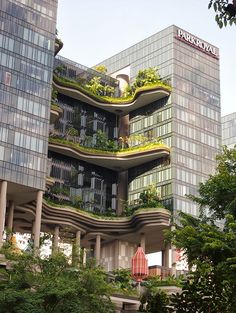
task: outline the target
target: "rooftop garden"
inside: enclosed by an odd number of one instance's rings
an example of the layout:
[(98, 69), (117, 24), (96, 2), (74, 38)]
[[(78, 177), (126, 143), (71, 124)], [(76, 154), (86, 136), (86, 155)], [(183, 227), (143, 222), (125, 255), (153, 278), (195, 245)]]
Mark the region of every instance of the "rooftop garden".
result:
[[(171, 87), (168, 82), (162, 79), (157, 72), (157, 68), (149, 68), (144, 70), (140, 70), (133, 84), (127, 87), (124, 93), (119, 97), (114, 96), (115, 92), (115, 88), (106, 84), (102, 83), (101, 78), (99, 74), (88, 81), (80, 80), (82, 79), (74, 80), (70, 79), (67, 77), (65, 77), (65, 68), (62, 66), (58, 66), (54, 71), (54, 81), (55, 83), (64, 87), (72, 88), (81, 92), (90, 97), (96, 101), (104, 103), (123, 104), (127, 104), (133, 102), (137, 97), (139, 93), (147, 91), (151, 91), (160, 88), (170, 92), (171, 91)], [(106, 69), (102, 65), (101, 69), (97, 68), (97, 72), (99, 69), (103, 74)]]

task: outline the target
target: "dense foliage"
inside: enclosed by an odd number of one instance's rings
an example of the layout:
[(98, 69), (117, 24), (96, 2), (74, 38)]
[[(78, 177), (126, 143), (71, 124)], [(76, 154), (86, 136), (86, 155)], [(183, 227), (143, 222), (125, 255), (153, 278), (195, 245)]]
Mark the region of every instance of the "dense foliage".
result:
[[(236, 147), (232, 150), (225, 147), (221, 155), (217, 156), (218, 163), (216, 174), (211, 176), (205, 183), (200, 184), (199, 193), (199, 197), (192, 197), (197, 203), (201, 205), (201, 216), (198, 218), (185, 214), (181, 213), (179, 223), (175, 225), (177, 229), (168, 234), (174, 245), (178, 248), (183, 249), (193, 270), (190, 278), (185, 284), (182, 294), (171, 298), (171, 302), (177, 313), (184, 312), (198, 312), (231, 313), (236, 312), (236, 216), (235, 211), (236, 171)], [(218, 227), (215, 221), (215, 217), (219, 217), (223, 219), (225, 225)], [(209, 208), (212, 216), (207, 215)]]
[[(147, 292), (142, 299), (143, 306), (142, 307), (143, 312), (156, 313), (210, 313), (236, 313), (236, 219), (235, 200), (236, 196), (235, 192), (236, 188), (236, 145), (234, 149), (224, 148), (222, 152), (217, 158), (218, 163), (215, 175), (211, 175), (206, 182), (200, 184), (198, 197), (191, 196), (191, 198), (199, 204), (201, 209), (201, 215), (197, 218), (184, 213), (180, 213), (175, 229), (166, 233), (166, 239), (171, 242), (178, 249), (182, 249), (187, 257), (190, 269), (189, 274), (183, 283), (182, 292), (175, 295), (167, 296), (158, 290), (158, 284), (155, 282), (148, 286)], [(215, 217), (222, 218), (221, 223), (217, 222)], [(147, 303), (146, 309), (144, 303)]]
[(215, 17), (215, 19), (220, 28), (221, 28), (224, 26), (236, 24), (236, 0), (231, 1), (227, 0), (210, 0), (209, 2), (208, 9), (213, 8), (216, 14)]
[(106, 280), (106, 275), (101, 269), (92, 267), (74, 268), (69, 265), (65, 257), (61, 254), (43, 260), (29, 255), (18, 256), (18, 260), (14, 264), (13, 269), (9, 271), (1, 270), (0, 289), (0, 313), (89, 313), (93, 312), (104, 313), (114, 312), (112, 304), (109, 297), (111, 290)]
[(199, 197), (194, 196), (190, 196), (191, 199), (200, 205), (200, 208), (203, 214), (204, 214), (206, 206), (211, 211), (209, 212), (213, 213), (213, 218), (223, 219), (226, 214), (232, 214), (235, 220), (236, 218), (236, 149), (229, 149), (225, 147), (223, 149), (223, 153), (217, 157), (218, 164), (215, 175), (211, 175), (208, 180), (204, 183), (200, 183), (199, 190)]
[(158, 73), (158, 71), (157, 67), (150, 67), (150, 68), (139, 70), (137, 75), (132, 85), (128, 86), (127, 87), (125, 93), (126, 96), (129, 96), (134, 94), (137, 89), (142, 87), (157, 84), (163, 81)]

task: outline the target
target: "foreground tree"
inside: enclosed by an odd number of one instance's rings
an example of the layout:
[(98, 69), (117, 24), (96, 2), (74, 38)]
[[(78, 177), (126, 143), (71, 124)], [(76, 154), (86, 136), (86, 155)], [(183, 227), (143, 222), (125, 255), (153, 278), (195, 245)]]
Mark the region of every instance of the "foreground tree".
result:
[(112, 304), (109, 297), (110, 293), (110, 288), (106, 280), (105, 274), (101, 269), (92, 267), (74, 268), (68, 265), (66, 258), (62, 255), (58, 255), (45, 260), (28, 255), (21, 255), (18, 259), (11, 271), (2, 270), (0, 282), (0, 312), (5, 313), (89, 313), (93, 312), (104, 313), (114, 312)]
[(236, 24), (236, 0), (228, 1), (230, 0), (210, 0), (208, 7), (208, 9), (213, 8), (216, 14), (215, 17), (215, 19), (220, 28), (221, 28), (224, 26)]
[[(186, 281), (182, 294), (171, 298), (171, 307), (178, 313), (182, 312), (223, 313), (231, 313), (236, 312), (236, 211), (235, 207), (236, 175), (236, 148), (230, 149), (225, 147), (222, 154), (217, 158), (218, 164), (216, 174), (211, 176), (205, 183), (200, 184), (199, 193), (199, 197), (190, 197), (200, 205), (201, 211), (200, 219), (186, 214), (181, 213), (179, 223), (176, 224), (176, 230), (168, 233), (168, 237), (177, 248), (183, 249), (188, 259), (190, 267), (194, 269), (190, 274), (190, 279)], [(224, 227), (218, 227), (215, 223), (215, 216), (224, 220)], [(206, 216), (206, 207), (210, 210), (212, 216)]]
[(236, 218), (236, 147), (233, 149), (229, 149), (226, 147), (223, 148), (223, 153), (217, 156), (217, 160), (218, 164), (215, 175), (210, 175), (209, 179), (204, 183), (200, 183), (199, 188), (199, 196), (189, 196), (193, 201), (199, 204), (201, 212), (204, 214), (206, 206), (212, 214), (212, 218), (222, 219), (228, 214), (232, 214), (235, 220)]

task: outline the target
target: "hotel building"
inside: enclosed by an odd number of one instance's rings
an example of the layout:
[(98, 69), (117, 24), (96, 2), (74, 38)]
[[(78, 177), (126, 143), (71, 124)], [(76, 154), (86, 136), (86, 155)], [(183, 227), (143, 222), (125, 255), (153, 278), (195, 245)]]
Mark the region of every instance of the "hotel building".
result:
[(222, 117), (221, 122), (222, 120), (222, 143), (223, 145), (227, 145), (229, 148), (233, 148), (236, 143), (236, 112), (229, 114)]
[[(51, 106), (51, 89), (54, 49), (56, 55), (62, 44), (57, 40), (54, 47), (55, 31), (56, 1), (45, 1), (39, 6), (36, 1), (1, 1), (0, 57), (1, 67), (0, 111), (0, 178), (1, 182), (0, 197), (0, 242), (3, 243), (3, 231), (6, 226), (10, 230), (33, 234), (35, 248), (39, 247), (40, 231), (53, 234), (53, 249), (58, 249), (59, 239), (73, 240), (77, 247), (85, 248), (106, 270), (130, 267), (131, 258), (140, 242), (146, 253), (162, 251), (163, 261), (161, 271), (167, 270), (171, 265), (169, 258), (169, 248), (164, 245), (163, 229), (169, 229), (171, 212), (182, 211), (197, 215), (197, 207), (185, 198), (185, 194), (196, 193), (198, 183), (204, 180), (215, 168), (215, 156), (218, 152), (221, 139), (220, 117), (219, 70), (219, 52), (217, 48), (175, 26), (169, 27), (101, 63), (109, 70), (106, 75), (59, 56), (55, 58), (53, 82), (54, 96)], [(162, 79), (161, 83), (137, 89), (133, 97), (122, 99), (122, 93), (127, 85), (133, 82), (139, 70), (157, 66)], [(137, 210), (130, 216), (124, 216), (125, 205), (135, 207), (144, 188), (153, 183), (160, 194), (162, 203), (165, 207)], [(84, 87), (90, 80), (100, 76), (99, 82), (104, 87), (114, 88), (114, 97), (104, 97), (104, 94), (96, 95)], [(162, 139), (158, 143), (153, 138)]]

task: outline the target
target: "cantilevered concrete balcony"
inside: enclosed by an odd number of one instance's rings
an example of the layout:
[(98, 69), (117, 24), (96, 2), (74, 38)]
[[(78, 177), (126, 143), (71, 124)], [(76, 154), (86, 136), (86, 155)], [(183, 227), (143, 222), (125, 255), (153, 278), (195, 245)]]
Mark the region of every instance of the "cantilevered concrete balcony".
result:
[(50, 124), (54, 124), (62, 115), (63, 114), (63, 110), (57, 105), (52, 104), (50, 110)]
[(136, 90), (135, 94), (131, 97), (126, 99), (118, 98), (112, 98), (100, 97), (90, 92), (81, 86), (77, 83), (72, 81), (67, 81), (57, 76), (54, 76), (53, 83), (54, 88), (60, 93), (81, 101), (83, 102), (112, 113), (121, 115), (125, 115), (132, 111), (147, 105), (153, 102), (161, 99), (166, 97), (170, 95), (171, 87), (162, 83), (157, 84), (153, 85), (144, 86)]
[(63, 43), (60, 39), (56, 37), (55, 41), (54, 56), (56, 56), (62, 48), (63, 47)]
[(120, 171), (146, 163), (160, 158), (169, 156), (170, 150), (166, 145), (158, 143), (153, 143), (148, 145), (135, 147), (131, 149), (125, 149), (118, 152), (104, 151), (91, 148), (86, 148), (75, 143), (64, 140), (53, 138), (49, 138), (49, 150), (77, 159), (85, 161), (89, 163), (110, 169), (117, 171)]
[[(146, 239), (146, 253), (150, 253), (155, 251), (164, 249), (164, 239), (163, 230), (170, 228), (170, 220), (171, 212), (163, 208), (151, 208), (138, 210), (130, 217), (114, 217), (110, 218), (101, 216), (97, 217), (87, 212), (71, 208), (72, 207), (60, 206), (60, 207), (44, 202), (43, 204), (42, 217), (42, 223), (41, 232), (53, 232), (55, 225), (60, 225), (61, 233), (66, 233), (69, 239), (73, 237), (77, 230), (81, 230), (81, 243), (84, 244), (94, 239), (99, 232), (103, 239), (103, 244), (117, 239), (135, 244), (140, 244), (140, 234), (144, 234)], [(32, 222), (34, 221), (35, 211), (35, 205), (33, 204), (18, 205), (14, 215), (15, 231), (26, 232), (30, 232), (32, 227)]]

